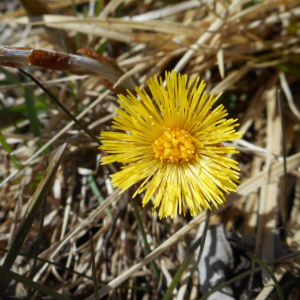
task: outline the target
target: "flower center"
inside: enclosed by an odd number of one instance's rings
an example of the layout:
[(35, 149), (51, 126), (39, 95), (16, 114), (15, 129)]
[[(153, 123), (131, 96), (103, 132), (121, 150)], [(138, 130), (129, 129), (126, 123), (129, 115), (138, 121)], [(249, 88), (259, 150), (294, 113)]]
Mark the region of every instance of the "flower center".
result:
[(168, 128), (152, 145), (155, 154), (155, 158), (159, 158), (166, 161), (166, 162), (177, 163), (188, 161), (194, 157), (195, 147), (191, 135), (184, 130), (178, 128), (174, 129)]

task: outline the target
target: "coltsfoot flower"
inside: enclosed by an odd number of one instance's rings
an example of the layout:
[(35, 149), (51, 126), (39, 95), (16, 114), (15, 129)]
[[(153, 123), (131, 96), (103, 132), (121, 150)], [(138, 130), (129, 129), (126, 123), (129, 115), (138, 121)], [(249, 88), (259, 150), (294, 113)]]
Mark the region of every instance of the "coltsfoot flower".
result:
[(136, 87), (136, 91), (141, 100), (128, 91), (129, 96), (118, 95), (120, 107), (116, 110), (118, 115), (114, 118), (112, 127), (123, 132), (101, 132), (100, 139), (103, 144), (100, 148), (111, 154), (102, 158), (100, 163), (105, 164), (116, 162), (129, 164), (118, 173), (111, 175), (113, 186), (121, 188), (122, 192), (137, 183), (141, 183), (133, 196), (143, 193), (143, 207), (153, 198), (153, 212), (159, 207), (158, 217), (176, 217), (177, 213), (185, 215), (187, 207), (193, 217), (204, 209), (211, 209), (211, 202), (216, 208), (225, 201), (224, 193), (236, 191), (239, 175), (239, 169), (236, 161), (225, 156), (225, 154), (239, 152), (233, 147), (224, 147), (221, 142), (230, 141), (238, 138), (242, 135), (234, 129), (238, 125), (234, 119), (225, 119), (228, 113), (222, 104), (213, 109), (212, 107), (221, 95), (208, 97), (205, 90), (205, 83), (198, 77), (193, 85), (193, 78), (188, 82), (187, 75), (181, 75), (172, 70), (172, 74), (166, 72), (166, 88), (164, 87), (162, 79), (152, 78), (147, 82), (154, 101), (144, 90)]

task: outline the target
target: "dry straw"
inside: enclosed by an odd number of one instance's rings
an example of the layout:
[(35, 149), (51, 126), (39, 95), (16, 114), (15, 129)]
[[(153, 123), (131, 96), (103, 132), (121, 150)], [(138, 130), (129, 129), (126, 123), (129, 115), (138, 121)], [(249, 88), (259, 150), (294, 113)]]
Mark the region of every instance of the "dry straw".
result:
[[(226, 280), (241, 280), (232, 276), (237, 270), (249, 272), (251, 260), (245, 254), (246, 250), (265, 263), (282, 256), (281, 262), (287, 258), (286, 253), (291, 251), (295, 263), (288, 266), (282, 263), (271, 270), (286, 299), (300, 292), (294, 270), (298, 271), (300, 235), (299, 206), (300, 201), (299, 76), (299, 34), (300, 0), (282, 0), (186, 1), (178, 3), (167, 1), (124, 1), (120, 0), (102, 1), (79, 0), (67, 1), (40, 1), (34, 6), (26, 0), (19, 1), (0, 1), (0, 63), (1, 67), (0, 76), (0, 231), (1, 267), (23, 218), (30, 200), (47, 169), (45, 156), (52, 157), (60, 146), (67, 143), (61, 163), (47, 197), (44, 220), (38, 214), (9, 273), (1, 268), (0, 273), (21, 280), (33, 289), (13, 283), (7, 294), (29, 295), (33, 300), (42, 298), (50, 288), (64, 299), (96, 299), (95, 289), (99, 288), (99, 297), (136, 298), (161, 299), (170, 284), (175, 285), (174, 276), (194, 242), (202, 233), (203, 215), (160, 219), (150, 208), (138, 206), (136, 212), (128, 200), (139, 187), (119, 195), (120, 190), (112, 188), (117, 183), (123, 190), (122, 179), (111, 180), (110, 175), (116, 176), (125, 161), (100, 166), (99, 159), (115, 161), (115, 154), (107, 156), (89, 136), (72, 121), (34, 84), (26, 80), (14, 68), (24, 68), (45, 85), (64, 107), (96, 136), (101, 132), (110, 132), (113, 120), (121, 110), (116, 94), (121, 94), (121, 105), (128, 103), (126, 88), (135, 96), (134, 86), (138, 86), (152, 97), (146, 81), (156, 77), (166, 79), (165, 70), (185, 74), (188, 78), (200, 76), (206, 83), (207, 94), (225, 92), (218, 101), (240, 125), (236, 130), (244, 133), (241, 139), (223, 143), (224, 149), (235, 146), (239, 153), (228, 153), (228, 159), (239, 162), (241, 184), (237, 188), (237, 193), (231, 193), (218, 211), (213, 205), (209, 224), (223, 224), (236, 261), (247, 263), (233, 266)], [(241, 290), (232, 285), (237, 298), (249, 293), (252, 298), (262, 299), (275, 292), (267, 271), (244, 279)], [(174, 292), (178, 299), (206, 297), (200, 291), (198, 274), (191, 271), (194, 266), (189, 266), (183, 272)], [(277, 91), (282, 88), (285, 144), (281, 140), (281, 123), (277, 103)], [(161, 131), (152, 142), (158, 141), (156, 160), (170, 159), (162, 156), (160, 145), (167, 136)], [(283, 147), (285, 147), (287, 172), (287, 198), (284, 194)], [(95, 271), (92, 270), (89, 232), (92, 232)], [(138, 204), (142, 202), (146, 191), (140, 190), (135, 199)], [(174, 208), (161, 211), (160, 216), (174, 216)], [(144, 234), (136, 216), (140, 212)], [(34, 260), (37, 266), (35, 273), (30, 275)], [(150, 102), (143, 91), (140, 99)], [(100, 286), (94, 288), (95, 276)], [(198, 213), (195, 205), (192, 214)], [(130, 185), (137, 181), (133, 178)]]

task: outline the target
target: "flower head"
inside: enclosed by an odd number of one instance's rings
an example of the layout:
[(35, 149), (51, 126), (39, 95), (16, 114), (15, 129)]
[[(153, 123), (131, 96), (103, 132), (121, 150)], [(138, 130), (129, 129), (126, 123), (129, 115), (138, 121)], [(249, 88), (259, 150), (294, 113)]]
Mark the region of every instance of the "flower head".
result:
[(234, 129), (238, 125), (234, 119), (224, 119), (228, 114), (222, 104), (213, 109), (212, 107), (221, 94), (216, 97), (207, 95), (205, 89), (205, 83), (198, 77), (193, 85), (193, 78), (188, 82), (187, 75), (181, 75), (172, 70), (172, 74), (166, 72), (166, 88), (164, 87), (162, 79), (152, 78), (147, 82), (154, 101), (144, 90), (136, 87), (136, 91), (141, 100), (128, 91), (129, 96), (118, 95), (121, 108), (117, 108), (117, 115), (114, 119), (112, 127), (123, 132), (101, 132), (100, 139), (103, 144), (100, 148), (112, 155), (102, 157), (101, 164), (107, 164), (115, 162), (127, 163), (120, 172), (111, 175), (113, 187), (120, 187), (122, 191), (139, 182), (140, 184), (134, 195), (143, 193), (143, 207), (153, 198), (153, 212), (159, 207), (159, 217), (172, 217), (185, 212), (187, 206), (192, 216), (196, 215), (204, 209), (210, 209), (212, 204), (216, 207), (225, 201), (224, 193), (236, 191), (239, 175), (239, 169), (236, 161), (225, 156), (225, 154), (239, 152), (233, 147), (224, 147), (221, 142), (237, 139), (242, 134)]

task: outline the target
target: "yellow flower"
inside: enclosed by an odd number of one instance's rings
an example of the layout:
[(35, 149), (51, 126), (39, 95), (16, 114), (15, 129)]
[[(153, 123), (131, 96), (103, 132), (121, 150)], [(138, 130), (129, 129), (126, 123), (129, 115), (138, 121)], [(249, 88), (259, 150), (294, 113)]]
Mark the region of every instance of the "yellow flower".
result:
[(187, 84), (187, 75), (181, 75), (172, 70), (172, 74), (166, 72), (166, 88), (164, 87), (162, 79), (152, 78), (147, 82), (154, 101), (149, 96), (144, 89), (135, 88), (141, 100), (128, 91), (129, 96), (118, 95), (121, 108), (117, 108), (117, 115), (114, 119), (112, 127), (123, 132), (101, 132), (100, 139), (103, 144), (100, 148), (112, 154), (101, 158), (101, 164), (107, 164), (117, 162), (130, 164), (123, 167), (121, 171), (111, 176), (113, 186), (121, 188), (122, 192), (137, 183), (142, 182), (133, 197), (143, 192), (143, 207), (153, 198), (153, 212), (159, 207), (159, 218), (172, 217), (182, 213), (185, 215), (186, 206), (190, 211), (191, 215), (194, 216), (204, 209), (211, 209), (210, 202), (216, 207), (225, 201), (224, 193), (236, 191), (239, 175), (239, 169), (236, 161), (225, 156), (226, 153), (237, 153), (234, 147), (225, 147), (221, 143), (239, 138), (242, 134), (234, 129), (238, 125), (234, 119), (224, 119), (228, 114), (223, 105), (218, 106), (212, 110), (213, 105), (221, 95), (207, 97), (204, 80), (199, 84), (200, 78), (198, 77), (193, 85), (193, 77)]

